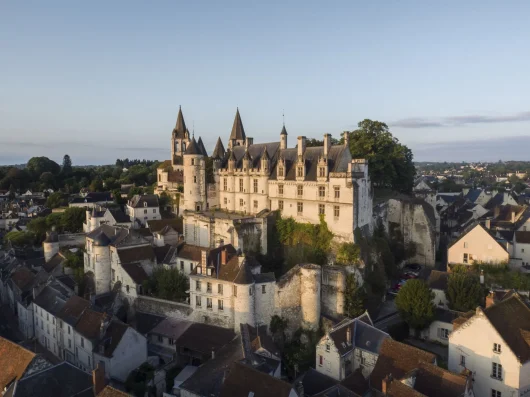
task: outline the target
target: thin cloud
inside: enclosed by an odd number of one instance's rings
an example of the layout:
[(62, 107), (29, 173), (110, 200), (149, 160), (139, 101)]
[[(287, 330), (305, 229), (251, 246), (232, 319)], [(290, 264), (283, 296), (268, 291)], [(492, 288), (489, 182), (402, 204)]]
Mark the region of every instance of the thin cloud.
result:
[(530, 121), (530, 110), (509, 115), (499, 116), (474, 115), (456, 116), (452, 116), (438, 119), (422, 118), (407, 118), (396, 121), (390, 124), (392, 127), (407, 128), (432, 128), (455, 127), (459, 127), (472, 124), (489, 124), (515, 122), (526, 122)]

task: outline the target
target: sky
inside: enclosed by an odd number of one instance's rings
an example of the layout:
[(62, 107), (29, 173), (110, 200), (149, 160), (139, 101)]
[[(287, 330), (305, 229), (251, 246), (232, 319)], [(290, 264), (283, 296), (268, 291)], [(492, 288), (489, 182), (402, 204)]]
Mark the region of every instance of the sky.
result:
[(530, 54), (528, 43), (530, 38), (529, 1), (352, 1), (152, 1), (80, 1), (0, 1), (0, 164), (25, 163), (31, 156), (47, 156), (59, 162), (67, 152), (75, 165), (115, 163), (116, 158), (169, 159), (171, 133), (181, 104), (187, 127), (202, 139), (210, 152), (219, 136), (226, 144), (238, 106), (246, 132), (255, 142), (278, 141), (284, 115), (290, 146), (294, 146), (298, 135), (320, 139), (325, 132), (338, 138), (342, 131), (355, 129), (358, 122), (366, 118), (387, 122), (393, 134), (412, 149), (417, 161), (471, 161), (530, 160), (527, 149), (530, 142)]

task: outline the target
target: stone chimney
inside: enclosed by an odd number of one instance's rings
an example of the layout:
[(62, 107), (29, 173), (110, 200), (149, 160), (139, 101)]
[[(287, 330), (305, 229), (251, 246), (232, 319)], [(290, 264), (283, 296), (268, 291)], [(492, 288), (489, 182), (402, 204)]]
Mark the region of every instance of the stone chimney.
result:
[(494, 209), (494, 218), (497, 218), (499, 216), (500, 212), (500, 207), (498, 206), (497, 205)]
[(299, 156), (303, 156), (304, 153), (306, 148), (306, 137), (304, 136), (299, 136), (297, 139), (297, 155)]
[(511, 213), (511, 223), (515, 223), (515, 211), (512, 210)]
[(348, 131), (344, 131), (343, 134), (344, 142), (344, 146), (349, 147), (349, 133)]
[(384, 378), (382, 382), (382, 386), (381, 390), (383, 394), (384, 395), (386, 396), (388, 392), (388, 390), (393, 379), (391, 373)]
[(490, 219), (486, 219), (485, 223), (485, 227), (488, 229), (492, 228), (491, 227), (491, 221)]
[(212, 360), (215, 359), (215, 352), (212, 348), (211, 356)]
[(110, 317), (105, 313), (104, 312), (103, 317), (100, 326), (100, 339), (102, 339), (103, 338), (110, 323)]
[(493, 291), (490, 291), (486, 298), (485, 303), (486, 308), (487, 308), (495, 304), (495, 295)]
[(329, 134), (324, 134), (324, 138), (323, 142), (324, 148), (324, 157), (327, 158), (331, 147), (331, 135)]
[(351, 328), (348, 324), (346, 331), (346, 340), (347, 344), (351, 343)]
[(92, 372), (94, 395), (98, 395), (105, 387), (106, 386), (105, 371), (105, 366), (103, 362), (99, 362), (96, 367)]
[(205, 250), (201, 250), (201, 265), (205, 268), (207, 265), (207, 251)]
[(221, 265), (226, 265), (227, 261), (227, 253), (226, 249), (223, 249), (221, 252)]
[(245, 143), (246, 148), (250, 147), (249, 146), (253, 145), (253, 138), (249, 137), (247, 137)]

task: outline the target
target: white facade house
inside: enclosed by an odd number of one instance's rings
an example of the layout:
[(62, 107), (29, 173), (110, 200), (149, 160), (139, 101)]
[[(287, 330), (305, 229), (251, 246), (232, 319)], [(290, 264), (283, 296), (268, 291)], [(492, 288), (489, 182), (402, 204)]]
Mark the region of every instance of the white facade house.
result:
[(278, 210), (286, 217), (294, 217), (301, 222), (319, 223), (322, 216), (337, 238), (346, 241), (353, 241), (356, 227), (370, 232), (372, 216), (372, 193), (367, 161), (363, 159), (352, 159), (349, 147), (348, 134), (344, 134), (344, 144), (332, 146), (330, 134), (324, 134), (324, 145), (320, 147), (307, 147), (305, 136), (298, 137), (296, 148), (287, 148), (287, 132), (284, 125), (279, 142), (254, 144), (253, 139), (246, 136), (239, 112), (237, 111), (228, 145), (229, 149), (226, 153), (220, 138), (212, 155), (214, 173), (207, 175), (206, 164), (206, 152), (201, 140), (191, 139), (183, 154), (184, 187), (182, 207), (189, 212), (201, 212), (211, 209), (221, 209), (229, 213), (256, 215), (265, 210)]
[(526, 270), (530, 269), (530, 230), (528, 231), (517, 231), (514, 233), (513, 250), (512, 256), (510, 260), (511, 267)]
[(145, 195), (135, 195), (132, 199), (128, 201), (126, 208), (126, 212), (130, 219), (133, 223), (133, 227), (138, 228), (146, 225), (149, 220), (160, 220), (161, 216), (159, 207), (158, 196), (154, 194), (147, 194)]
[(448, 369), (454, 372), (460, 372), (464, 369), (471, 371), (474, 379), (474, 391), (476, 396), (493, 396), (497, 397), (514, 396), (523, 396), (530, 392), (530, 346), (528, 342), (530, 338), (530, 310), (516, 293), (507, 299), (483, 309), (479, 307), (474, 315), (460, 318), (454, 321), (454, 329), (449, 338), (449, 350)]
[(367, 312), (355, 319), (346, 319), (335, 326), (324, 335), (316, 346), (316, 360), (315, 367), (318, 372), (331, 377), (339, 381), (341, 381), (349, 376), (358, 369), (361, 369), (362, 373), (365, 378), (370, 375), (377, 361), (382, 343), (389, 335), (375, 328)]
[(119, 209), (113, 209), (100, 207), (98, 208), (95, 207), (91, 209), (87, 208), (86, 215), (86, 220), (83, 226), (83, 230), (86, 234), (94, 230), (103, 224), (106, 224), (112, 226), (120, 226), (128, 228), (132, 227), (132, 222), (130, 218), (124, 212)]
[(502, 264), (508, 264), (510, 255), (506, 247), (499, 243), (488, 231), (485, 227), (480, 224), (474, 224), (469, 227), (461, 234), (459, 238), (450, 245), (448, 249), (448, 264), (458, 264), (471, 265), (475, 263)]

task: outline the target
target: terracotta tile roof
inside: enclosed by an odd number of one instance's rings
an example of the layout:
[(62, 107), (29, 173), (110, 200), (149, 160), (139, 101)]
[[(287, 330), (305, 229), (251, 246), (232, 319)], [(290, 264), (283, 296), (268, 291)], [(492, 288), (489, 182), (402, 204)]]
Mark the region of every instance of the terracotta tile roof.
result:
[(142, 266), (136, 263), (123, 263), (125, 264), (121, 264), (121, 266), (136, 284), (141, 285), (144, 281), (149, 279), (149, 277), (145, 271), (142, 267)]
[[(430, 397), (423, 394), (417, 391), (398, 380), (395, 379), (391, 381), (388, 387), (386, 396), (391, 397)], [(382, 389), (380, 384), (378, 390)], [(375, 385), (371, 385), (374, 387), (375, 389)]]
[(447, 289), (448, 280), (449, 276), (449, 273), (441, 271), (436, 270), (432, 270), (427, 281), (428, 286), (432, 289), (445, 290)]
[(132, 395), (116, 389), (112, 387), (107, 385), (96, 397), (132, 397)]
[(289, 397), (292, 386), (286, 382), (267, 374), (241, 363), (237, 362), (232, 364), (224, 383), (221, 388), (220, 397), (248, 397), (252, 391), (254, 397)]
[(35, 357), (36, 355), (32, 352), (4, 338), (0, 337), (0, 390), (4, 390), (4, 388), (14, 380), (19, 380), (24, 374), (27, 368)]
[(388, 338), (383, 341), (376, 364), (370, 376), (370, 383), (372, 387), (380, 391), (383, 379), (390, 374), (396, 379), (400, 379), (410, 371), (418, 367), (421, 362), (434, 363), (436, 355)]
[(90, 302), (78, 296), (74, 295), (67, 300), (65, 304), (56, 316), (71, 325), (75, 325), (82, 314), (84, 310), (90, 307)]
[(117, 251), (119, 259), (121, 264), (134, 263), (145, 260), (149, 260), (153, 261), (156, 260), (155, 253), (151, 245), (144, 245), (140, 246), (134, 246), (131, 248), (121, 248)]
[(83, 313), (80, 318), (75, 327), (76, 331), (80, 333), (83, 336), (90, 340), (97, 340), (100, 336), (101, 326), (103, 322), (107, 315), (104, 313), (100, 313), (90, 309), (86, 309)]
[(508, 298), (485, 309), (484, 313), (490, 322), (508, 345), (521, 363), (526, 363), (530, 358), (530, 346), (525, 339), (521, 331), (530, 331), (530, 310), (517, 294)]
[(95, 350), (98, 354), (102, 354), (106, 357), (111, 358), (115, 350), (118, 346), (123, 336), (129, 327), (128, 325), (118, 320), (112, 320), (109, 325), (104, 335)]
[(429, 363), (421, 362), (416, 375), (416, 380), (414, 386), (415, 390), (429, 397), (443, 397), (464, 396), (465, 394), (468, 378), (463, 375), (454, 373)]

